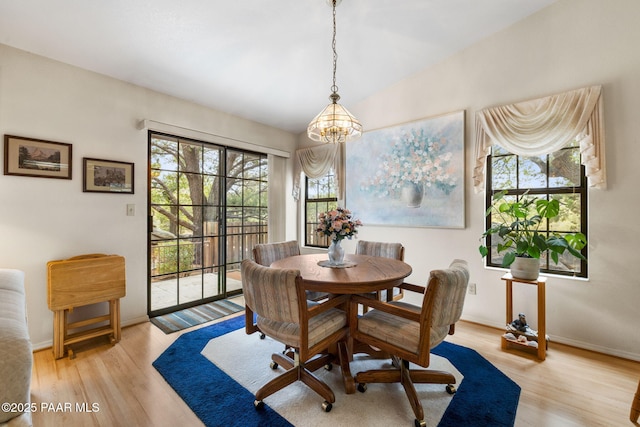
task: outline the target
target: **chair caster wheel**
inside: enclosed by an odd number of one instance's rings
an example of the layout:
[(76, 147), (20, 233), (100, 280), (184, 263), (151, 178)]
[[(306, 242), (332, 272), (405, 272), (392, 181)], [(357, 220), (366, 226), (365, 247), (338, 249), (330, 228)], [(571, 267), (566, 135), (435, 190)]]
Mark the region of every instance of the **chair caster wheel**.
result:
[(446, 390), (448, 394), (452, 395), (456, 393), (457, 390), (455, 386), (451, 384), (450, 384), (446, 386)]
[(357, 386), (357, 390), (362, 393), (364, 393), (367, 389), (367, 385), (364, 383), (359, 383)]
[(270, 364), (270, 366), (272, 370), (276, 370), (277, 369), (279, 365), (275, 362), (273, 360)]
[(260, 339), (263, 340), (265, 339), (266, 335), (264, 333), (260, 333)]
[(263, 401), (255, 400), (254, 402), (254, 406), (256, 410), (260, 410), (264, 409), (264, 403)]
[(415, 419), (414, 423), (415, 427), (426, 427), (426, 425), (427, 425), (425, 420), (421, 420)]
[(324, 367), (325, 370), (330, 371), (333, 369), (333, 366), (330, 362), (328, 365), (327, 363)]
[(322, 410), (327, 413), (331, 411), (332, 407), (332, 404), (330, 402), (326, 401), (322, 403)]

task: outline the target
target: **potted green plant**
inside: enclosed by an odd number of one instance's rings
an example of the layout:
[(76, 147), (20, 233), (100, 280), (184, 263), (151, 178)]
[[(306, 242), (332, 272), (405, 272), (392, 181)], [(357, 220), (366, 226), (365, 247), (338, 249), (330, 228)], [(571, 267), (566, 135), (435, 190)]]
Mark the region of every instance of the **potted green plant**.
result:
[[(511, 267), (511, 273), (513, 277), (529, 280), (537, 279), (539, 272), (539, 262), (541, 255), (547, 252), (556, 265), (560, 255), (567, 251), (581, 260), (587, 260), (580, 251), (587, 245), (586, 236), (582, 233), (568, 233), (564, 234), (550, 233), (539, 230), (544, 221), (558, 217), (560, 213), (560, 202), (554, 198), (550, 200), (528, 197), (526, 193), (517, 200), (510, 201), (505, 198), (506, 190), (494, 194), (492, 204), (486, 209), (485, 216), (492, 215), (493, 223), (491, 227), (483, 233), (481, 239), (493, 234), (502, 240), (497, 245), (497, 253), (506, 252), (503, 258), (502, 267)], [(478, 249), (483, 258), (489, 254), (489, 248), (482, 244)]]

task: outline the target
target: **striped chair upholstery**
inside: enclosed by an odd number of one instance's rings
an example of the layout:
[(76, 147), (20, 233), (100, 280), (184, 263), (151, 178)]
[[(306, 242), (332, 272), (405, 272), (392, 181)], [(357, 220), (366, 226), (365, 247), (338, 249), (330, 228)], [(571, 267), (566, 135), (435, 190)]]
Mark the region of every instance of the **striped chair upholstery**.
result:
[[(424, 383), (447, 384), (447, 392), (454, 393), (455, 377), (450, 373), (441, 371), (409, 369), (409, 361), (425, 368), (429, 366), (430, 350), (443, 341), (447, 335), (454, 332), (454, 325), (461, 316), (469, 280), (468, 262), (461, 260), (454, 260), (447, 269), (431, 271), (427, 287), (418, 286), (405, 283), (400, 286), (408, 291), (416, 291), (424, 294), (421, 307), (397, 301), (387, 302), (375, 300), (361, 296), (353, 296), (351, 300), (350, 329), (351, 335), (354, 339), (380, 349), (392, 355), (394, 369), (387, 369), (359, 372), (356, 376), (359, 390), (364, 391), (364, 384), (372, 382), (401, 382), (408, 396), (416, 417), (416, 425), (424, 425), (424, 411), (412, 383)], [(358, 318), (357, 313), (359, 304), (373, 309)]]
[(274, 262), (278, 260), (292, 256), (300, 255), (300, 248), (297, 241), (293, 240), (294, 241), (289, 241), (273, 243), (258, 244), (254, 246), (253, 251), (254, 261), (259, 264), (268, 267)]
[(272, 359), (276, 369), (279, 365), (287, 369), (283, 374), (271, 380), (257, 391), (255, 404), (256, 408), (261, 408), (263, 399), (298, 380), (302, 381), (324, 398), (323, 408), (328, 411), (335, 400), (334, 392), (310, 372), (331, 363), (335, 357), (327, 352), (329, 346), (346, 339), (348, 331), (346, 312), (337, 306), (345, 307), (347, 300), (347, 295), (333, 298), (321, 304), (307, 301), (299, 270), (268, 268), (250, 260), (244, 260), (241, 265), (242, 285), (247, 309), (256, 314), (258, 329), (271, 338), (284, 344), (286, 349), (291, 350), (293, 358), (289, 357), (290, 352), (272, 354)]
[[(268, 267), (274, 262), (278, 260), (292, 256), (300, 255), (300, 248), (297, 241), (293, 240), (294, 241), (288, 241), (272, 243), (260, 244), (254, 245), (253, 252), (254, 261), (259, 264)], [(319, 301), (328, 297), (328, 294), (320, 292), (315, 292), (307, 291), (307, 299), (314, 301)]]
[[(393, 243), (379, 242), (359, 240), (356, 247), (356, 254), (390, 258), (400, 260), (404, 260), (404, 246), (399, 243)], [(400, 300), (404, 295), (402, 288), (394, 288), (392, 300)], [(387, 290), (377, 291), (377, 298), (384, 301), (387, 301)]]

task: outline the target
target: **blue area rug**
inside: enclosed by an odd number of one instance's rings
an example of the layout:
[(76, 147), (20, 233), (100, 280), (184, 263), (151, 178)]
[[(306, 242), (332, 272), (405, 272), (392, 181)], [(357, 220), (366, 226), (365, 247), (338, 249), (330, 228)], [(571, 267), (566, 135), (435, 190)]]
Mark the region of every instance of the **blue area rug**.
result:
[[(292, 426), (288, 421), (266, 405), (264, 411), (256, 411), (253, 405), (254, 397), (251, 393), (203, 356), (201, 352), (210, 340), (240, 328), (244, 327), (244, 317), (240, 316), (180, 336), (153, 364), (153, 365), (206, 426)], [(434, 349), (432, 353), (446, 358), (463, 374), (464, 378), (440, 422), (439, 427), (457, 427), (461, 426), (482, 427), (513, 426), (521, 388), (475, 351), (455, 344), (444, 342)]]

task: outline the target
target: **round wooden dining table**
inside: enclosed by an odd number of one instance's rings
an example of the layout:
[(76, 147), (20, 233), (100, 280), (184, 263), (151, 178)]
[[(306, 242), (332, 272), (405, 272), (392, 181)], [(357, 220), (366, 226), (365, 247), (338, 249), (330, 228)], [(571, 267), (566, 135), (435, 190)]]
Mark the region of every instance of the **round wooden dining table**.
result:
[(327, 254), (304, 254), (281, 259), (271, 264), (272, 268), (291, 269), (299, 270), (302, 277), (305, 288), (311, 291), (325, 292), (335, 294), (364, 294), (391, 288), (402, 283), (406, 277), (410, 275), (412, 271), (411, 266), (402, 261), (394, 259), (364, 255), (347, 254), (344, 259), (346, 266), (335, 267), (318, 265), (319, 263), (328, 260)]
[[(387, 289), (387, 295), (392, 295), (392, 288), (403, 283), (404, 279), (411, 274), (412, 270), (410, 266), (402, 261), (394, 259), (364, 255), (349, 254), (345, 255), (343, 266), (323, 266), (328, 258), (327, 254), (305, 254), (284, 258), (272, 263), (271, 268), (290, 269), (299, 270), (305, 289), (311, 291), (324, 292), (337, 295), (368, 294), (377, 291)], [(346, 393), (351, 394), (355, 392), (355, 381), (350, 369), (349, 363), (353, 358), (353, 353), (367, 353), (376, 357), (388, 357), (388, 355), (357, 342), (350, 337), (348, 342), (343, 345), (339, 344), (337, 349)]]

